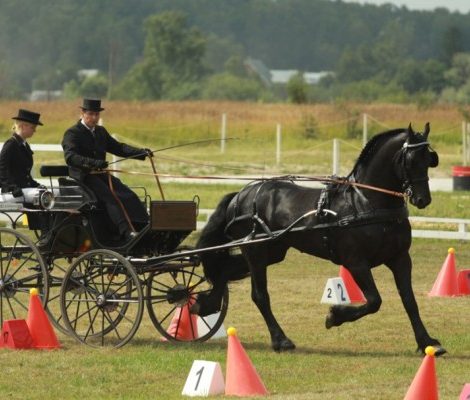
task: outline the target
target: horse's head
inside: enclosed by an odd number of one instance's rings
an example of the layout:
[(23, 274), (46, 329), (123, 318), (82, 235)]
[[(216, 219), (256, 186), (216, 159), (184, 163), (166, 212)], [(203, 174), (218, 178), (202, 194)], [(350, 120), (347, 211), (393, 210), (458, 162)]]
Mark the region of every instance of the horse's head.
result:
[(423, 133), (415, 133), (410, 124), (406, 131), (406, 140), (394, 159), (396, 175), (402, 184), (403, 189), (410, 199), (411, 204), (420, 209), (424, 208), (431, 203), (431, 196), (429, 186), (428, 168), (432, 168), (437, 167), (439, 161), (438, 155), (430, 146), (428, 139), (430, 128), (429, 123), (426, 123), (425, 128)]

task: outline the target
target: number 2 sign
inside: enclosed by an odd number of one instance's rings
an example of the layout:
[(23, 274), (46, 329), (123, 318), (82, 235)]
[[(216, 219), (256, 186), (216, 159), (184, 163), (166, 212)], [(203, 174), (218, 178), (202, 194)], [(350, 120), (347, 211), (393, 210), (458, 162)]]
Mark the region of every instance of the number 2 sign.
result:
[(337, 276), (336, 278), (332, 278), (328, 279), (322, 296), (321, 303), (336, 304), (350, 304), (350, 299), (346, 287), (342, 278)]

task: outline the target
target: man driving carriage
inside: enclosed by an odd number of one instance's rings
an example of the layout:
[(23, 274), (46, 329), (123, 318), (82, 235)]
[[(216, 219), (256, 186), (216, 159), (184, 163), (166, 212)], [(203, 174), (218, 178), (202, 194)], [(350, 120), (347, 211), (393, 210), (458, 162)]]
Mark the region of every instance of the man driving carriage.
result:
[(81, 119), (65, 132), (62, 143), (65, 160), (69, 168), (69, 175), (73, 178), (84, 183), (96, 196), (102, 203), (120, 235), (123, 240), (129, 240), (136, 235), (136, 232), (146, 225), (149, 220), (147, 211), (137, 195), (117, 178), (109, 174), (98, 172), (107, 168), (106, 153), (110, 153), (121, 157), (130, 157), (141, 160), (152, 156), (151, 150), (142, 148), (136, 148), (115, 140), (103, 126), (98, 125), (100, 114), (104, 109), (101, 105), (101, 99), (84, 99), (81, 108)]

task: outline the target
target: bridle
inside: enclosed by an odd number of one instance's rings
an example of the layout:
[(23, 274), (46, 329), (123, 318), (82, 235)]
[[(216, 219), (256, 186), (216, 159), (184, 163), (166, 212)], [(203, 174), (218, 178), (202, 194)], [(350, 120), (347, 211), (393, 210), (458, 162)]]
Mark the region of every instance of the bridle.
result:
[(394, 158), (394, 162), (399, 166), (403, 180), (402, 185), (403, 192), (407, 198), (411, 198), (413, 194), (413, 188), (416, 183), (430, 181), (427, 173), (423, 176), (418, 177), (414, 177), (410, 174), (409, 169), (410, 169), (407, 165), (407, 153), (419, 150), (423, 146), (429, 147), (430, 143), (427, 141), (411, 144), (406, 140), (402, 147), (397, 153)]

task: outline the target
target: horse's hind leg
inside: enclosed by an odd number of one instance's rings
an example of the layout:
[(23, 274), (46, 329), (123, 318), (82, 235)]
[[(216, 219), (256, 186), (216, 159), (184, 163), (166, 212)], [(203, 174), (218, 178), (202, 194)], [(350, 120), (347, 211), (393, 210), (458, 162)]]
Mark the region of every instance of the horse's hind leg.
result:
[(244, 254), (251, 270), (251, 277), (252, 299), (261, 313), (268, 327), (271, 336), (272, 348), (276, 351), (282, 351), (295, 349), (295, 345), (285, 334), (272, 313), (270, 302), (270, 297), (267, 288), (267, 264), (260, 260), (266, 257), (260, 256), (259, 252), (254, 253), (257, 255), (249, 256), (250, 251), (245, 251)]
[(412, 262), (408, 252), (406, 252), (386, 264), (391, 270), (393, 273), (397, 288), (403, 304), (411, 323), (419, 349), (423, 352), (427, 346), (432, 346), (436, 347), (436, 355), (442, 355), (447, 351), (441, 346), (439, 341), (430, 337), (420, 317), (418, 307), (411, 284), (411, 278)]
[(367, 266), (360, 269), (357, 268), (349, 270), (352, 276), (362, 291), (366, 299), (366, 304), (359, 306), (350, 306), (336, 305), (331, 307), (325, 321), (326, 328), (329, 329), (334, 326), (339, 326), (345, 322), (352, 322), (366, 315), (377, 312), (380, 308), (382, 301), (374, 281), (371, 271)]

